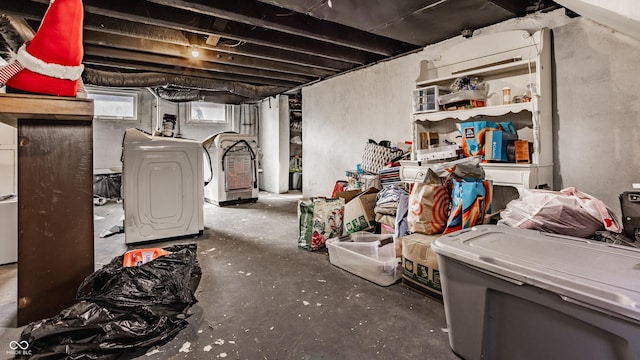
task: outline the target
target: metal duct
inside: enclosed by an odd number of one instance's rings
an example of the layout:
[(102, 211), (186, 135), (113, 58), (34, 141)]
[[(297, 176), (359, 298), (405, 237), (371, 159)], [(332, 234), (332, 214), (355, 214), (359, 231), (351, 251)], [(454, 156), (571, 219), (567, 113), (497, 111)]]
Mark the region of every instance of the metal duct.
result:
[(226, 92), (211, 91), (187, 89), (182, 89), (158, 87), (152, 90), (155, 96), (164, 100), (174, 102), (203, 101), (224, 104), (239, 104), (255, 102), (260, 100), (254, 100)]
[(0, 34), (8, 46), (12, 51), (16, 52), (21, 45), (27, 40), (31, 38), (33, 34), (31, 30), (31, 34), (26, 33), (28, 26), (22, 19), (19, 19), (2, 14), (0, 17)]
[(85, 84), (100, 86), (115, 87), (156, 87), (161, 86), (168, 87), (175, 86), (197, 90), (214, 91), (224, 91), (251, 99), (260, 99), (281, 93), (288, 89), (276, 86), (259, 86), (237, 82), (193, 77), (150, 72), (144, 73), (122, 73), (105, 71), (88, 68), (85, 68), (82, 77)]
[(186, 102), (202, 100), (204, 97), (200, 90), (194, 89), (169, 89), (162, 87), (157, 87), (153, 89), (155, 92), (161, 99), (173, 102)]

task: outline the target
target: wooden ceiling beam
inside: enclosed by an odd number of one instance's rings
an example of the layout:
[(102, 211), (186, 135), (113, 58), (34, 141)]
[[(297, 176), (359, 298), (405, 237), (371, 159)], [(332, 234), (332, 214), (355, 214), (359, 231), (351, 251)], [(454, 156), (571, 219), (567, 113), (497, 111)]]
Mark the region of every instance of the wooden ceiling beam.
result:
[(335, 75), (335, 71), (329, 71), (287, 63), (283, 63), (270, 60), (252, 58), (242, 55), (230, 54), (198, 47), (193, 47), (162, 42), (161, 41), (102, 33), (91, 30), (85, 30), (84, 35), (84, 40), (85, 44), (92, 44), (127, 50), (142, 50), (149, 53), (176, 57), (191, 58), (190, 52), (196, 48), (199, 52), (198, 60), (214, 63), (231, 65), (308, 76), (319, 78)]

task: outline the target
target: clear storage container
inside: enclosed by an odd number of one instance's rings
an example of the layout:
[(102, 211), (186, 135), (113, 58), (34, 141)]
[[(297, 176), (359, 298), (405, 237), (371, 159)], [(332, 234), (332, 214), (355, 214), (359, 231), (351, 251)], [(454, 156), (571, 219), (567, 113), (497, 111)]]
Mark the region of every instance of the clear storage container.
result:
[(392, 236), (384, 234), (374, 234), (366, 232), (358, 232), (338, 238), (334, 238), (327, 240), (326, 245), (328, 249), (330, 262), (334, 265), (370, 281), (382, 286), (388, 286), (400, 280), (402, 273), (400, 259), (396, 257), (395, 241)]

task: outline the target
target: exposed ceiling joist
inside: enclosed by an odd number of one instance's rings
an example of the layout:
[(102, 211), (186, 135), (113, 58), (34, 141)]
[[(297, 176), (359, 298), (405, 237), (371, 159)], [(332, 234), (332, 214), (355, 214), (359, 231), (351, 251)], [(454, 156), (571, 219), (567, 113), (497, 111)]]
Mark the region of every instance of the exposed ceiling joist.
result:
[(132, 61), (156, 64), (169, 64), (167, 65), (204, 70), (202, 71), (229, 73), (238, 74), (282, 80), (304, 83), (314, 80), (314, 77), (309, 77), (266, 70), (255, 68), (215, 63), (205, 63), (198, 60), (152, 54), (122, 50), (114, 48), (85, 44), (85, 54), (90, 55), (116, 59), (126, 58)]
[[(242, 0), (226, 1), (189, 0), (84, 0), (84, 63), (89, 84), (112, 86), (119, 84), (163, 87), (163, 93), (180, 90), (178, 98), (184, 98), (185, 88), (194, 87), (199, 95), (238, 102), (258, 100), (252, 96), (269, 96), (289, 90), (296, 91), (302, 86), (409, 52), (418, 50), (427, 45), (460, 35), (462, 28), (472, 30), (525, 14), (533, 8), (543, 12), (545, 6), (558, 7), (552, 0), (403, 0), (399, 1), (365, 0)], [(37, 29), (51, 0), (2, 0), (0, 4), (0, 13), (23, 29)], [(4, 40), (10, 27), (0, 24), (0, 47), (13, 52), (30, 35), (20, 35), (12, 39)], [(195, 60), (190, 54), (195, 48), (200, 56)], [(6, 50), (2, 56), (6, 60), (9, 54)], [(203, 82), (197, 87), (197, 78)], [(180, 83), (181, 76), (188, 80)]]
[[(161, 42), (162, 41), (139, 38), (135, 38), (102, 33), (91, 30), (86, 30), (84, 34), (84, 43), (105, 46), (118, 49), (134, 51), (143, 51), (147, 53), (190, 59), (190, 62), (206, 62), (244, 67), (255, 69), (267, 70), (312, 77), (325, 77), (335, 74), (335, 71), (329, 71), (295, 64), (279, 62), (271, 60), (258, 59), (243, 55), (233, 54), (197, 47), (187, 47), (179, 45)], [(192, 59), (191, 51), (198, 49), (199, 56), (196, 60)]]
[[(345, 46), (388, 57), (414, 49), (416, 44), (409, 44), (397, 41), (340, 24), (327, 21), (255, 0), (216, 1), (198, 0), (187, 1), (183, 0), (148, 0), (151, 2), (185, 10), (196, 12), (206, 15), (290, 34), (303, 36), (310, 39), (314, 39)], [(325, 32), (315, 32), (317, 28), (322, 28)]]
[(140, 0), (113, 0), (106, 2), (99, 0), (84, 0), (85, 12), (151, 25), (157, 25), (178, 30), (199, 33), (205, 35), (216, 35), (235, 40), (248, 42), (281, 49), (300, 52), (361, 65), (371, 61), (381, 59), (382, 56), (300, 36), (274, 31), (240, 23), (229, 22), (223, 31), (218, 30), (213, 27), (213, 18), (181, 9), (173, 8)]
[[(244, 55), (260, 59), (280, 61), (332, 71), (346, 70), (352, 67), (353, 63), (342, 62), (301, 53), (292, 51), (284, 50), (238, 41), (234, 44), (220, 43), (216, 46), (207, 43), (207, 36), (201, 34), (189, 33), (156, 25), (150, 25), (121, 19), (117, 19), (97, 14), (86, 14), (84, 21), (85, 29), (108, 34), (121, 35), (137, 38), (161, 41), (166, 43), (187, 46), (196, 46), (200, 48), (209, 49), (232, 54)], [(240, 44), (243, 46), (235, 46)]]

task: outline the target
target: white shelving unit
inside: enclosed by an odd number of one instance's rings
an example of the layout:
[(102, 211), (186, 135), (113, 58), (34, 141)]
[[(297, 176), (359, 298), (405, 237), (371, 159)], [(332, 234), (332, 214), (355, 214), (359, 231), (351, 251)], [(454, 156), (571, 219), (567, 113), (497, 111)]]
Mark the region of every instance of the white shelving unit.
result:
[[(534, 143), (531, 164), (499, 163), (483, 163), (487, 178), (493, 180), (495, 185), (531, 188), (546, 186), (553, 188), (552, 102), (550, 39), (550, 31), (546, 28), (531, 34), (525, 31), (511, 31), (485, 35), (469, 39), (442, 52), (436, 59), (421, 62), (420, 75), (416, 82), (416, 89), (434, 86), (444, 86), (449, 87), (456, 78), (466, 76), (481, 76), (489, 87), (486, 106), (463, 110), (430, 112), (422, 111), (413, 113), (413, 136), (414, 150), (412, 157), (413, 161), (405, 162), (403, 173), (410, 178), (421, 172), (430, 165), (415, 161), (420, 139), (420, 132), (437, 132), (440, 138), (460, 143), (460, 135), (456, 128), (458, 122), (483, 120), (498, 122), (511, 120), (518, 131), (519, 138)], [(530, 102), (502, 104), (502, 87), (511, 87), (511, 96), (523, 95), (531, 83), (533, 90)]]

